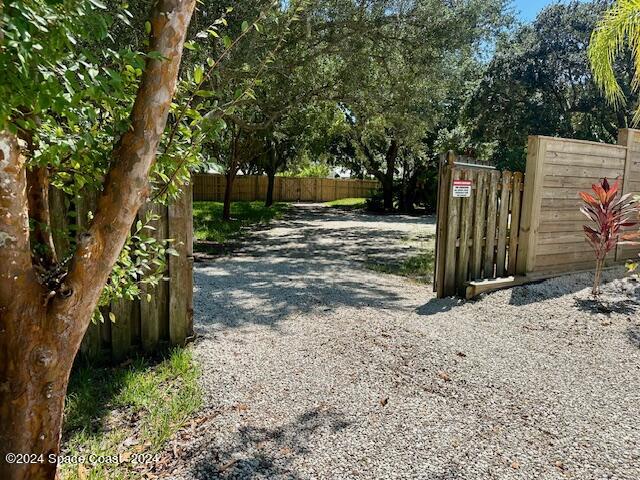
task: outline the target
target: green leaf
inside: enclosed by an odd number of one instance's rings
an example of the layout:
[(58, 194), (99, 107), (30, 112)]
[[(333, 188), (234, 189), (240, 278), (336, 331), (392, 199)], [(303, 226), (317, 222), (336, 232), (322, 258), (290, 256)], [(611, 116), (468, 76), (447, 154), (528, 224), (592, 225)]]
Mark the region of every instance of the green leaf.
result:
[(249, 23), (246, 21), (245, 20), (242, 24), (241, 28), (243, 33), (249, 30)]
[(195, 82), (199, 84), (201, 83), (203, 79), (204, 69), (201, 65), (197, 65), (194, 69), (194, 78)]

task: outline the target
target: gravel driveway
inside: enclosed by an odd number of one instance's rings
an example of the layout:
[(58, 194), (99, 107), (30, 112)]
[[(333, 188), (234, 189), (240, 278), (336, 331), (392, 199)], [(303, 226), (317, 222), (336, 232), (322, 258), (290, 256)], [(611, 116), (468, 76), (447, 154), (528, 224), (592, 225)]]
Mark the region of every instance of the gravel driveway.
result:
[(588, 294), (589, 275), (567, 277), (490, 294), (474, 302), (434, 299), (430, 286), (366, 269), (366, 261), (394, 261), (412, 254), (405, 237), (431, 237), (436, 229), (432, 218), (364, 215), (309, 205), (299, 206), (272, 229), (255, 232), (234, 255), (196, 265), (196, 324), (201, 337), (194, 349), (201, 365), (206, 409), (176, 441), (181, 459), (175, 478), (308, 479), (639, 479), (640, 475), (640, 348), (639, 290), (634, 283), (615, 281), (606, 287), (611, 308), (591, 303)]

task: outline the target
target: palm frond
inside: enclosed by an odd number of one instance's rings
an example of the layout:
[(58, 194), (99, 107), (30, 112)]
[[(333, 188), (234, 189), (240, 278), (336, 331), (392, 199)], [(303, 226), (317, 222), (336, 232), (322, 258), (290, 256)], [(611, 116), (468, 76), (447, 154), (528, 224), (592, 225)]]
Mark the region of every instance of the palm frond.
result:
[[(640, 91), (640, 0), (619, 0), (607, 11), (592, 34), (588, 52), (590, 62), (596, 84), (602, 89), (608, 101), (615, 107), (621, 107), (625, 105), (626, 101), (625, 95), (616, 78), (614, 68), (615, 60), (627, 46), (631, 49), (636, 71), (631, 87), (634, 92)], [(634, 124), (640, 123), (640, 110), (638, 110), (634, 117)]]

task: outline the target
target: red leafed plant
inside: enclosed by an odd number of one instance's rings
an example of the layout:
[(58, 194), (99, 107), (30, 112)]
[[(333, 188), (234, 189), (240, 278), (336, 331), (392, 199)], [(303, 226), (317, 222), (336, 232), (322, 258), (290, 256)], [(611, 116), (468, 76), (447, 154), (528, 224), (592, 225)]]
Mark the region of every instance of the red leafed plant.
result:
[(619, 196), (619, 180), (615, 181), (611, 186), (605, 177), (600, 183), (591, 185), (595, 195), (585, 192), (578, 193), (585, 204), (580, 210), (595, 223), (596, 228), (585, 225), (583, 227), (588, 241), (594, 251), (596, 258), (596, 268), (594, 282), (592, 291), (593, 295), (599, 295), (602, 270), (606, 255), (610, 252), (619, 244), (624, 243), (637, 236), (637, 232), (623, 233), (622, 228), (633, 226), (638, 223), (631, 219), (637, 208), (637, 204), (629, 194)]

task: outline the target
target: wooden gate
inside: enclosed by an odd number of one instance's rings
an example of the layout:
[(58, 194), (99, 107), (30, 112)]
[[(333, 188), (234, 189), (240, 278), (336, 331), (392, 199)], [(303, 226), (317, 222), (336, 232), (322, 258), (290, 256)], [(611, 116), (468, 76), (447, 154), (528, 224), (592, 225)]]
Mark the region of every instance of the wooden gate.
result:
[[(515, 275), (522, 204), (523, 174), (519, 172), (499, 171), (491, 166), (483, 165), (471, 159), (458, 157), (451, 152), (441, 157), (439, 169), (437, 208), (436, 257), (434, 288), (439, 298), (455, 295), (465, 296), (467, 286), (470, 281), (500, 278)], [(465, 187), (471, 182), (470, 193)], [(460, 185), (454, 190), (454, 184)]]

